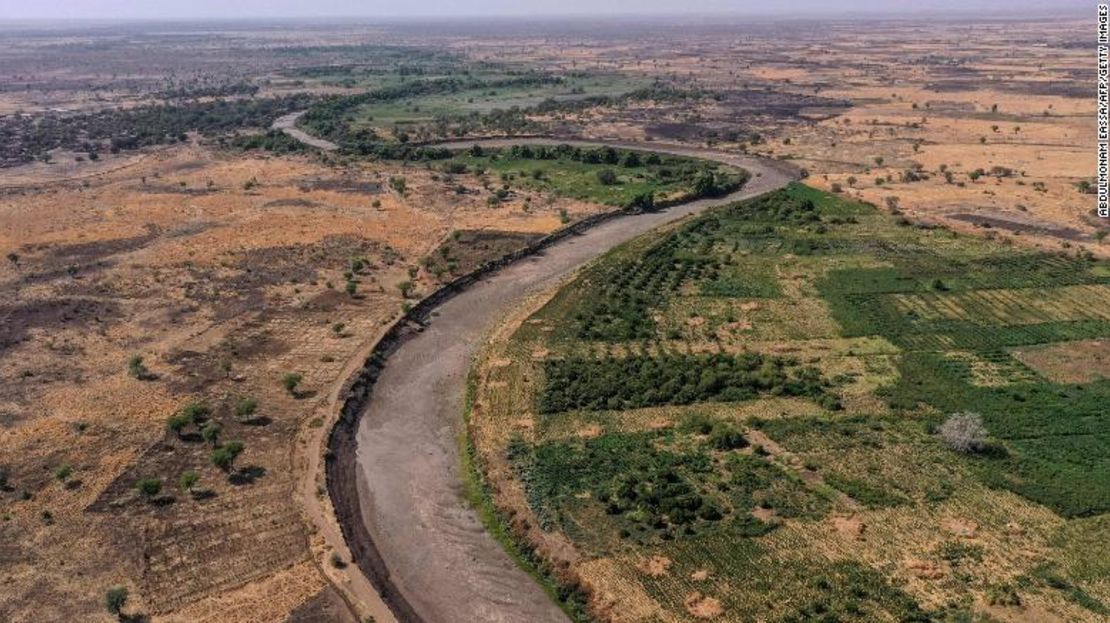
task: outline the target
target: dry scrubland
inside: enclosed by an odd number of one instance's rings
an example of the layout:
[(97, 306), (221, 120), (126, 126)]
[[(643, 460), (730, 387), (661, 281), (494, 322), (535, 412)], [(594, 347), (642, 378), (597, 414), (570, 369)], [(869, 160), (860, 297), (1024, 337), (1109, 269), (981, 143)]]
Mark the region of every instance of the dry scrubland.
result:
[[(222, 153), (188, 145), (133, 158), (113, 172), (84, 179), (0, 190), (0, 244), (9, 254), (0, 271), (4, 387), (0, 399), (0, 441), (5, 482), (0, 498), (4, 594), (0, 614), (6, 621), (85, 618), (102, 611), (103, 589), (117, 584), (130, 587), (130, 610), (189, 620), (278, 620), (324, 590), (325, 584), (309, 555), (318, 542), (294, 498), (308, 440), (332, 415), (330, 396), (351, 361), (403, 307), (402, 283), (411, 301), (434, 288), (437, 281), (419, 264), (456, 231), (510, 232), (509, 241), (560, 228), (563, 209), (572, 220), (603, 208), (578, 202), (533, 196), (536, 207), (523, 211), (524, 192), (492, 208), (476, 195), (455, 195), (454, 185), (479, 183), (459, 175), (450, 184), (425, 170), (385, 165), (324, 166), (311, 157), (276, 158)], [(198, 401), (212, 410), (207, 420), (222, 427), (218, 442), (240, 441), (245, 447), (229, 474), (214, 466), (200, 425), (187, 425), (180, 436), (166, 429), (169, 417)], [(161, 491), (144, 497), (135, 486), (149, 477), (161, 482)], [(496, 246), (468, 246), (471, 262), (498, 251)], [(192, 493), (178, 487), (183, 472), (200, 475)], [(284, 374), (304, 375), (294, 393), (282, 388)], [(398, 175), (407, 180), (403, 196), (388, 185)], [(246, 398), (258, 403), (254, 413), (235, 412)], [(142, 356), (139, 379), (128, 360)]]
[(624, 40), (568, 49), (537, 35), (526, 48), (518, 41), (466, 41), (455, 44), (478, 58), (512, 57), (546, 66), (670, 76), (719, 92), (720, 96), (693, 105), (631, 104), (618, 111), (595, 109), (570, 115), (588, 136), (665, 140), (707, 141), (794, 160), (813, 174), (812, 183), (881, 205), (894, 196), (904, 211), (964, 230), (987, 228), (987, 233), (1051, 249), (1082, 248), (1106, 254), (1101, 238), (1108, 226), (1093, 214), (1093, 195), (1080, 192), (1075, 185), (1094, 179), (1095, 107), (1081, 76), (1089, 74), (1090, 56), (1080, 21), (1050, 21), (1035, 23), (830, 24), (752, 25), (742, 29), (694, 28), (680, 42), (663, 29), (644, 26), (638, 42)]

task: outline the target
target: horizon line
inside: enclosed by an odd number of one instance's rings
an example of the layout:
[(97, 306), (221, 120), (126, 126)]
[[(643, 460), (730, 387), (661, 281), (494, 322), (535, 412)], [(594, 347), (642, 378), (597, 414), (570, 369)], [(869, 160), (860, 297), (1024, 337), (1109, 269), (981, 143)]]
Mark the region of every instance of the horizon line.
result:
[(901, 19), (946, 21), (958, 16), (965, 20), (969, 14), (976, 16), (978, 21), (1012, 21), (1031, 18), (1061, 20), (1085, 17), (1088, 12), (1074, 7), (1057, 10), (1030, 7), (1027, 11), (1008, 9), (1004, 11), (984, 11), (980, 9), (946, 9), (941, 16), (937, 9), (857, 11), (813, 10), (797, 12), (769, 10), (765, 11), (744, 10), (683, 12), (653, 12), (635, 13), (629, 12), (595, 13), (585, 12), (534, 14), (514, 13), (486, 13), (443, 15), (399, 14), (388, 15), (352, 14), (295, 14), (260, 17), (243, 15), (146, 17), (142, 16), (120, 17), (36, 17), (0, 18), (0, 25), (15, 24), (112, 24), (145, 23), (255, 23), (309, 21), (320, 22), (356, 20), (361, 23), (470, 21), (491, 20), (528, 22), (529, 21), (558, 21), (601, 20), (622, 21), (651, 20), (682, 18), (688, 19), (707, 18), (752, 18), (791, 21), (809, 21), (832, 18), (850, 20), (857, 19)]

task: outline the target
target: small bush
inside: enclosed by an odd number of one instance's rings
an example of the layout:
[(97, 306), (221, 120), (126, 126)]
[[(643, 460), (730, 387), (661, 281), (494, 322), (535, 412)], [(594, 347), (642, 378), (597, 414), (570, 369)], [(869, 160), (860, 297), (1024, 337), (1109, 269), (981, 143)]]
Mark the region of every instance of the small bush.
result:
[(117, 586), (107, 589), (105, 596), (105, 606), (109, 613), (117, 616), (121, 614), (128, 598), (128, 590), (124, 587)]
[(192, 424), (192, 419), (185, 415), (180, 413), (171, 416), (167, 422), (167, 428), (179, 436), (181, 435), (185, 428)]
[(1022, 601), (1014, 586), (1007, 584), (1002, 584), (991, 587), (987, 592), (987, 600), (990, 605), (995, 606), (1007, 606), (1016, 607), (1021, 605)]
[(53, 473), (56, 479), (62, 482), (67, 481), (72, 475), (74, 470), (70, 464), (62, 464), (55, 468)]
[(287, 373), (282, 378), (281, 382), (286, 391), (292, 395), (295, 395), (299, 385), (303, 379), (303, 375), (299, 373)]
[(155, 377), (144, 364), (144, 358), (140, 355), (134, 355), (128, 359), (128, 371), (131, 376), (139, 380), (153, 380)]
[(211, 413), (211, 408), (205, 403), (201, 401), (192, 401), (183, 406), (179, 412), (179, 414), (187, 418), (191, 423), (198, 424), (206, 420)]
[(947, 446), (956, 451), (967, 454), (980, 452), (987, 447), (987, 431), (983, 425), (981, 416), (973, 412), (952, 414), (936, 431)]
[(146, 498), (152, 498), (161, 492), (162, 486), (161, 480), (154, 478), (143, 478), (136, 482), (135, 489)]
[(743, 436), (741, 432), (730, 426), (717, 426), (710, 436), (710, 443), (715, 449), (725, 451), (743, 448), (749, 445), (747, 439)]
[(179, 487), (184, 491), (190, 491), (198, 483), (200, 478), (198, 473), (192, 470), (187, 470), (180, 475), (178, 482)]
[(234, 414), (237, 419), (242, 420), (250, 419), (257, 412), (257, 401), (252, 398), (241, 398), (235, 407)]

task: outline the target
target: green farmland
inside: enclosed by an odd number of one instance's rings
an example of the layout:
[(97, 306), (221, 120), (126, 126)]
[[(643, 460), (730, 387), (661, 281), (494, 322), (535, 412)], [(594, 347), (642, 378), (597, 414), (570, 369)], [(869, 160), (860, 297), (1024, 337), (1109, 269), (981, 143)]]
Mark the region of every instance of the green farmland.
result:
[(911, 222), (797, 183), (776, 193), (709, 212), (617, 247), (528, 311), (515, 329), (494, 340), (476, 366), (470, 434), (475, 456), (506, 525), (564, 588), (568, 603), (585, 620), (619, 602), (633, 620), (893, 621), (1104, 620), (1110, 615), (1110, 373), (1104, 356), (1110, 341), (1110, 264), (1089, 257), (1043, 253)]

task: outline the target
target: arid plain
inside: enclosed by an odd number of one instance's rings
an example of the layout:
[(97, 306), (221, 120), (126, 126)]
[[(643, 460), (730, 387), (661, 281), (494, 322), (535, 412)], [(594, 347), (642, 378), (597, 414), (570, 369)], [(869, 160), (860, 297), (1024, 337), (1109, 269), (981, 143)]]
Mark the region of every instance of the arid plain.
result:
[[(496, 159), (479, 151), (444, 158), (418, 151), (448, 139), (530, 136), (742, 153), (785, 161), (810, 185), (913, 221), (984, 237), (992, 245), (1105, 259), (1108, 224), (1093, 215), (1095, 123), (1085, 22), (1066, 20), (999, 21), (914, 21), (615, 23), (303, 24), (17, 28), (0, 37), (0, 336), (0, 620), (93, 620), (106, 617), (105, 590), (125, 587), (127, 613), (157, 621), (350, 621), (392, 617), (347, 552), (325, 488), (326, 442), (349, 381), (391, 323), (446, 282), (584, 218), (631, 207), (644, 196), (675, 200), (698, 197), (693, 160), (628, 165), (612, 184), (584, 159), (537, 168), (526, 154)], [(1090, 611), (1034, 599), (1031, 609), (983, 608), (977, 613), (1003, 620), (1084, 619)], [(356, 103), (336, 130), (326, 103), (375, 92), (390, 93), (445, 76), (463, 81), (444, 92), (420, 89)], [(309, 110), (301, 129), (339, 143), (335, 151), (307, 147), (269, 127), (279, 116)], [(1086, 375), (1108, 378), (1103, 343), (1087, 341)], [(613, 606), (594, 613), (610, 620), (653, 620), (651, 606), (640, 616)], [(854, 525), (845, 525), (827, 551), (851, 547)], [(1085, 588), (1095, 599), (1110, 603), (1106, 576)], [(731, 616), (695, 599), (690, 617)], [(1054, 522), (1046, 509), (1025, 509), (1040, 525)], [(367, 133), (402, 152), (368, 149)], [(923, 587), (917, 592), (939, 601), (949, 594)], [(1030, 361), (1055, 357), (1030, 349)], [(926, 585), (928, 568), (910, 581)]]

